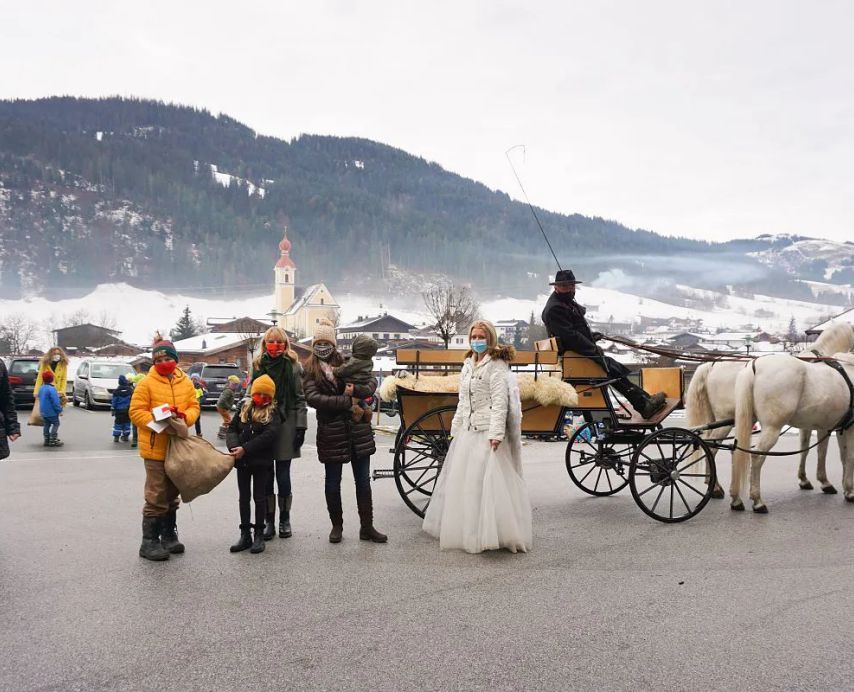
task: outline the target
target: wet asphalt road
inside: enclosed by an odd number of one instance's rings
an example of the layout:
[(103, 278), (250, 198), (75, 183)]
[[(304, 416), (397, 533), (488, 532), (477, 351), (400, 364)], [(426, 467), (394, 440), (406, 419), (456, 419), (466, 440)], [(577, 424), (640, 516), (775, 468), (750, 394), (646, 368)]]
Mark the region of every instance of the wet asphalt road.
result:
[[(304, 459), (294, 463), (293, 539), (274, 539), (262, 555), (230, 554), (227, 548), (237, 536), (237, 493), (234, 478), (179, 512), (179, 531), (188, 553), (155, 565), (137, 557), (144, 471), (134, 450), (111, 443), (109, 413), (68, 410), (60, 432), (67, 445), (59, 451), (42, 449), (40, 429), (28, 428), (0, 469), (0, 684), (1, 690), (186, 689), (595, 689), (599, 690), (844, 689), (854, 688), (854, 530), (854, 503), (797, 488), (794, 459), (771, 459), (765, 464), (764, 492), (771, 514), (730, 513), (726, 501), (714, 501), (697, 518), (680, 525), (663, 525), (642, 515), (627, 491), (609, 498), (585, 497), (570, 484), (563, 466), (564, 445), (538, 442), (525, 446), (525, 470), (534, 507), (535, 546), (527, 555), (442, 553), (399, 499), (392, 479), (375, 482), (376, 525), (391, 536), (387, 546), (360, 542), (350, 474), (345, 470), (345, 540), (339, 546), (328, 544), (321, 467), (309, 441)], [(841, 471), (834, 441), (828, 464), (831, 480), (839, 486)], [(204, 430), (212, 438), (218, 424), (216, 413), (204, 413)], [(391, 456), (382, 451), (375, 458), (376, 466), (390, 466)], [(783, 444), (795, 448), (797, 436), (787, 436)]]

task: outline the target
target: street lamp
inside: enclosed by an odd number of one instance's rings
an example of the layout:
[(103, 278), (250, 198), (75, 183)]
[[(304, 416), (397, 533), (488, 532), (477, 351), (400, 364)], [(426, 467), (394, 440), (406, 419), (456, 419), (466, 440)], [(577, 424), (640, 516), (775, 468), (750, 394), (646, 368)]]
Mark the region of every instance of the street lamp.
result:
[(750, 349), (753, 341), (753, 337), (749, 334), (744, 337), (744, 338), (747, 356), (748, 355), (750, 354)]

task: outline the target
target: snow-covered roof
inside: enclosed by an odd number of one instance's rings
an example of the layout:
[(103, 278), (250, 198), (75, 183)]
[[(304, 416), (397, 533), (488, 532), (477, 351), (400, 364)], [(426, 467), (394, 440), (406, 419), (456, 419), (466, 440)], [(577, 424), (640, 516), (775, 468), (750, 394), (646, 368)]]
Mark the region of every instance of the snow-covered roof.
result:
[(197, 335), (189, 338), (173, 342), (176, 349), (180, 355), (183, 352), (207, 352), (216, 351), (239, 345), (250, 339), (246, 334), (229, 332), (217, 332)]
[(807, 334), (818, 334), (828, 328), (833, 322), (846, 321), (850, 322), (854, 321), (854, 306), (837, 315), (819, 324), (809, 328), (806, 331)]

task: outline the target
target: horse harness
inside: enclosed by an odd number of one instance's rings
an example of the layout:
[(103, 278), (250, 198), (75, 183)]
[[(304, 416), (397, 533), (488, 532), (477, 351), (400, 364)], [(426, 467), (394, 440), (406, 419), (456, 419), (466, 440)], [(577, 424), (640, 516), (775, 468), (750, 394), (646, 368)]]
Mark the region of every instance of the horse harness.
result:
[(839, 432), (846, 430), (854, 424), (854, 385), (844, 368), (837, 360), (830, 358), (825, 358), (820, 362), (823, 362), (838, 372), (842, 377), (848, 387), (849, 393), (849, 404), (848, 411), (844, 414), (842, 418), (832, 430)]

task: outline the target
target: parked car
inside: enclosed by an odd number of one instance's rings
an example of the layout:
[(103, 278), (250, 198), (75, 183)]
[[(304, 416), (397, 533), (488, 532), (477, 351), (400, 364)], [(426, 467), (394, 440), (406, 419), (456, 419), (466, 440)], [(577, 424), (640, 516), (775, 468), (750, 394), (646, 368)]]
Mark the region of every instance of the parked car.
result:
[(200, 362), (191, 364), (185, 371), (188, 376), (198, 373), (207, 391), (199, 403), (203, 406), (214, 407), (218, 399), (226, 385), (228, 376), (234, 375), (242, 380), (244, 373), (238, 365), (231, 363), (222, 363), (210, 364)]
[(97, 405), (110, 406), (113, 392), (118, 385), (118, 376), (123, 375), (129, 377), (134, 374), (133, 368), (127, 363), (115, 361), (84, 359), (78, 366), (74, 380), (74, 386), (72, 396), (72, 402), (75, 407), (82, 405), (89, 409), (94, 409)]
[(33, 407), (34, 403), (34, 396), (33, 391), (37, 377), (40, 358), (24, 356), (20, 357), (13, 357), (7, 358), (7, 367), (10, 385), (13, 392), (16, 407), (27, 406)]

